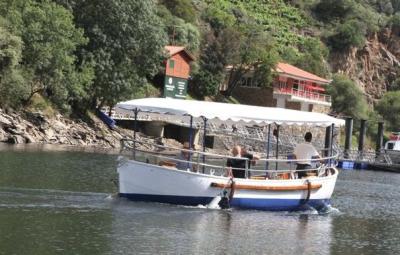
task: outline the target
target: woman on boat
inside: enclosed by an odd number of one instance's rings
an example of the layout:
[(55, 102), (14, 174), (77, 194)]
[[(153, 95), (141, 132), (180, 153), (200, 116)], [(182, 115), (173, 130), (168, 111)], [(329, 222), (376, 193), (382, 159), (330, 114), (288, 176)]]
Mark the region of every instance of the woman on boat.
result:
[[(259, 159), (259, 157), (250, 153), (249, 153), (244, 149), (242, 149), (239, 145), (235, 145), (232, 150), (232, 154), (234, 158), (229, 158), (227, 161), (227, 167), (228, 175), (232, 176), (235, 178), (246, 178), (246, 173), (245, 169), (250, 167), (250, 163), (246, 168), (246, 164), (249, 162), (255, 163), (255, 160)], [(245, 159), (247, 158), (248, 160)]]

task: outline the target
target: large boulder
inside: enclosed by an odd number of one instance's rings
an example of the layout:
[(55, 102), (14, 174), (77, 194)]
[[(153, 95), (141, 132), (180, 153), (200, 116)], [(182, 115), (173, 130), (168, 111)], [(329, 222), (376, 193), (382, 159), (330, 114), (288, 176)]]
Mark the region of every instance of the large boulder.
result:
[(0, 142), (1, 142), (5, 141), (7, 137), (7, 133), (0, 127)]
[(23, 136), (25, 140), (26, 143), (36, 143), (36, 139), (32, 136), (28, 134), (24, 134)]
[(0, 128), (3, 127), (8, 127), (12, 126), (12, 125), (11, 121), (4, 117), (5, 116), (0, 115)]
[(14, 144), (21, 144), (25, 143), (25, 138), (20, 135), (12, 135), (8, 137), (7, 142), (7, 143)]

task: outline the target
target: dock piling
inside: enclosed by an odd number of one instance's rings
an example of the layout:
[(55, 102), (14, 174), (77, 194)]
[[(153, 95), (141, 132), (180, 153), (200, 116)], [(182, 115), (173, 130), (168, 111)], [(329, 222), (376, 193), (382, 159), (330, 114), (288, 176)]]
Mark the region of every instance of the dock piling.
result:
[(345, 141), (344, 154), (344, 158), (349, 158), (349, 153), (350, 153), (352, 137), (353, 127), (353, 120), (351, 117), (347, 117), (349, 118), (346, 118), (345, 127)]

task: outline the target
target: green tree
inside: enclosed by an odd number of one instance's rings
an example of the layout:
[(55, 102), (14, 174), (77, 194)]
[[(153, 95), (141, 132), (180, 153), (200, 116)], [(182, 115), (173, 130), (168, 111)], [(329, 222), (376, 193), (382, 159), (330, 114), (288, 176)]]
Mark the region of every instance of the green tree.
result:
[(92, 100), (92, 105), (107, 105), (112, 106), (119, 101), (129, 99), (142, 94), (142, 89), (147, 83), (147, 78), (151, 78), (158, 71), (164, 57), (164, 47), (166, 43), (166, 35), (162, 27), (161, 20), (156, 14), (156, 6), (153, 0), (144, 1), (122, 0), (105, 1), (101, 0), (86, 1), (82, 0), (77, 0), (72, 3), (66, 0), (60, 1), (72, 8), (77, 25), (85, 30), (85, 34), (89, 39), (89, 43), (79, 49), (78, 53), (80, 61), (94, 64), (95, 76), (93, 86), (88, 89)]
[(399, 99), (400, 95), (400, 91), (390, 91), (392, 92), (387, 92), (378, 103), (376, 107), (376, 109), (379, 113), (384, 119), (387, 123), (389, 128), (395, 131), (399, 130), (400, 126), (400, 115), (396, 113), (400, 112), (400, 101)]
[(315, 5), (314, 12), (320, 20), (326, 21), (324, 22), (331, 21), (337, 19), (341, 19), (345, 17), (351, 13), (355, 5), (355, 4), (354, 0), (321, 0)]
[(337, 27), (337, 31), (329, 38), (329, 44), (332, 48), (332, 49), (337, 51), (350, 49), (348, 48), (352, 47), (358, 47), (363, 46), (365, 42), (365, 38), (366, 30), (363, 24), (356, 20), (349, 20), (342, 24)]
[(306, 37), (297, 47), (291, 46), (287, 47), (285, 51), (280, 54), (280, 57), (285, 61), (307, 71), (318, 75), (324, 77), (328, 76), (329, 72), (327, 63), (326, 63), (325, 59), (328, 55), (329, 51), (327, 47), (317, 38), (310, 38)]
[(22, 54), (22, 42), (21, 38), (10, 33), (10, 32), (6, 27), (6, 22), (2, 19), (0, 19), (0, 106), (5, 107), (5, 106), (18, 107), (21, 101), (29, 95), (29, 89), (27, 86), (19, 64)]
[(173, 15), (178, 17), (189, 23), (195, 23), (197, 18), (197, 14), (195, 10), (191, 0), (161, 0), (160, 2), (168, 8)]
[(336, 74), (333, 78), (332, 82), (328, 88), (328, 92), (332, 97), (332, 110), (337, 113), (345, 116), (349, 116), (358, 119), (365, 119), (367, 116), (368, 107), (365, 99), (361, 90), (357, 87), (355, 83), (345, 76), (344, 75)]
[(21, 38), (24, 46), (22, 52), (21, 67), (24, 71), (22, 73), (30, 88), (29, 96), (23, 100), (28, 101), (36, 92), (49, 97), (60, 108), (67, 109), (69, 97), (71, 92), (76, 93), (68, 88), (76, 88), (81, 86), (81, 74), (75, 65), (76, 59), (74, 53), (78, 46), (87, 42), (83, 35), (83, 31), (74, 26), (72, 13), (59, 5), (48, 0), (39, 1), (27, 0), (3, 0), (0, 4), (0, 14), (7, 19), (10, 25), (12, 33)]
[(157, 12), (158, 16), (162, 19), (162, 26), (165, 32), (165, 33), (169, 35), (169, 44), (174, 45), (179, 45), (184, 46), (191, 52), (198, 52), (200, 44), (200, 39), (201, 35), (198, 29), (194, 24), (188, 23), (184, 20), (173, 15), (171, 13), (166, 7), (162, 5), (158, 5), (158, 9)]

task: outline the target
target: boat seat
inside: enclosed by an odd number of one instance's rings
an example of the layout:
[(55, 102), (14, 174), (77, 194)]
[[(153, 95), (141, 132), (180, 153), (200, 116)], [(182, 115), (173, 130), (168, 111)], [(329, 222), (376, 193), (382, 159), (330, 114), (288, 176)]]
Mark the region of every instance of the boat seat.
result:
[(160, 161), (159, 164), (159, 166), (170, 167), (174, 167), (174, 168), (176, 167), (176, 163), (172, 161), (162, 160), (164, 161)]

